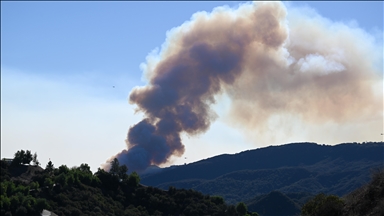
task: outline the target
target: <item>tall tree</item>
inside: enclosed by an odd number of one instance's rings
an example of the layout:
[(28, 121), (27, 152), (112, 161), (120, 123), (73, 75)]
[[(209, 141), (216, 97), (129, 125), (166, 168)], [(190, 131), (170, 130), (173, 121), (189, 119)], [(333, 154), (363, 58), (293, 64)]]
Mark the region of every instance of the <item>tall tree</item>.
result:
[(25, 162), (24, 161), (25, 155), (25, 151), (24, 150), (20, 150), (19, 154), (20, 160), (21, 158), (21, 163)]
[(13, 162), (12, 160), (12, 165), (20, 165), (22, 162), (22, 155), (21, 151), (17, 151), (14, 155)]
[(32, 158), (33, 164), (37, 166), (40, 164), (38, 160), (37, 159), (37, 153), (35, 152)]
[(49, 172), (53, 171), (54, 167), (54, 165), (53, 164), (50, 160), (46, 166), (45, 170)]
[(27, 150), (25, 153), (23, 158), (22, 159), (22, 163), (25, 164), (30, 164), (30, 163), (33, 159), (33, 157), (30, 150)]
[(90, 174), (92, 174), (92, 172), (89, 165), (85, 163), (82, 163), (78, 169), (83, 172)]
[(247, 211), (247, 206), (242, 202), (240, 202), (236, 207), (236, 211), (237, 211), (239, 215), (243, 216), (246, 215)]
[(140, 179), (139, 175), (135, 172), (134, 172), (130, 174), (128, 178), (128, 184), (133, 187), (137, 187), (139, 185)]
[(110, 165), (111, 163), (111, 168), (109, 172), (110, 173), (114, 175), (118, 175), (119, 171), (119, 162), (117, 158), (113, 158), (115, 159), (112, 161), (111, 161)]
[(125, 164), (119, 167), (119, 172), (118, 174), (119, 178), (123, 180), (128, 178), (128, 173), (127, 175), (128, 169), (128, 168)]

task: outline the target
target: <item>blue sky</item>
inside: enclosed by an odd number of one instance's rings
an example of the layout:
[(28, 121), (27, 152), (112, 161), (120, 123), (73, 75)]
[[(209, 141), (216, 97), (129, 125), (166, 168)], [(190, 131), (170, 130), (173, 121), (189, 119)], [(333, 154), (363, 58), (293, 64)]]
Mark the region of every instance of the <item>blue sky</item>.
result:
[[(153, 50), (161, 47), (166, 38), (166, 32), (188, 21), (195, 12), (202, 11), (210, 12), (215, 7), (225, 5), (236, 8), (239, 2), (79, 2), (23, 2), (1, 1), (1, 157), (12, 157), (17, 150), (28, 149), (38, 153), (40, 160), (45, 167), (49, 157), (55, 165), (65, 164), (72, 166), (88, 163), (94, 171), (109, 157), (126, 147), (124, 141), (129, 127), (141, 119), (141, 114), (134, 115), (134, 106), (128, 104), (128, 95), (133, 87), (146, 85), (139, 65), (146, 61), (146, 56)], [(302, 7), (311, 8), (319, 14), (333, 22), (342, 22), (362, 29), (381, 43), (383, 35), (383, 2), (285, 2), (287, 9)], [(183, 158), (174, 158), (174, 164), (190, 162), (223, 153), (233, 153), (262, 146), (256, 145), (243, 136), (239, 130), (231, 128), (223, 122), (217, 121), (212, 126), (210, 131), (196, 137), (185, 137), (186, 152)], [(298, 136), (287, 141), (306, 141), (304, 137)], [(382, 139), (379, 135), (375, 140)]]

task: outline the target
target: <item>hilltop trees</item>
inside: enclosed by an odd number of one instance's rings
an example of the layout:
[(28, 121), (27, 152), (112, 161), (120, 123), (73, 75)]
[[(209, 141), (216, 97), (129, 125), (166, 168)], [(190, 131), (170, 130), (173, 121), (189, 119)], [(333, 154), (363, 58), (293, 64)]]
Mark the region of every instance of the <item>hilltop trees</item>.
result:
[[(99, 168), (97, 172), (93, 174), (88, 164), (84, 163), (77, 167), (68, 168), (65, 164), (55, 168), (50, 160), (44, 170), (40, 167), (31, 166), (27, 167), (8, 166), (5, 160), (0, 161), (1, 174), (0, 183), (0, 215), (40, 215), (43, 209), (51, 210), (58, 215), (184, 215), (220, 215), (227, 216), (254, 215), (246, 211), (246, 205), (238, 209), (233, 205), (227, 205), (221, 197), (212, 197), (193, 190), (171, 188), (167, 191), (152, 187), (147, 187), (139, 184), (140, 180), (139, 175), (135, 172), (127, 175), (128, 167), (120, 164), (116, 158), (113, 162), (113, 170), (107, 171)], [(23, 173), (22, 177), (13, 174), (16, 169)]]
[(15, 153), (14, 158), (12, 162), (12, 165), (31, 164), (30, 163), (33, 159), (33, 157), (30, 150), (24, 151), (25, 150), (20, 150)]
[(25, 151), (23, 150), (19, 151), (17, 151), (14, 155), (13, 162), (12, 160), (12, 165), (20, 165), (22, 164), (25, 153)]
[(36, 152), (32, 155), (31, 151), (29, 150), (18, 150), (14, 155), (14, 157), (11, 163), (12, 166), (22, 165), (26, 164), (30, 165), (31, 161), (36, 166), (40, 165), (40, 163), (37, 158), (37, 154)]
[(49, 172), (54, 170), (54, 165), (50, 160), (46, 166), (45, 170)]
[(30, 150), (27, 150), (25, 154), (24, 158), (22, 158), (22, 163), (25, 164), (30, 164), (30, 163), (33, 159), (33, 157)]
[(113, 175), (118, 177), (119, 179), (123, 180), (128, 178), (127, 171), (128, 173), (128, 168), (125, 164), (121, 166), (120, 166), (119, 162), (117, 158), (113, 158), (115, 159), (110, 162), (111, 167), (109, 173)]
[[(139, 175), (135, 172), (134, 172), (129, 175), (127, 174), (128, 170), (128, 167), (124, 164), (120, 166), (120, 164), (117, 158), (113, 158), (115, 159), (110, 162), (111, 167), (109, 173), (110, 174), (115, 177), (117, 177), (119, 181), (121, 181), (125, 184), (129, 185), (131, 187), (135, 188), (139, 185), (140, 179)], [(102, 172), (101, 173), (100, 170), (98, 171), (99, 175), (103, 175)], [(111, 178), (110, 181), (113, 181)]]
[(132, 187), (137, 187), (139, 185), (140, 179), (139, 175), (135, 172), (134, 172), (130, 174), (128, 178), (128, 185), (130, 185)]
[(78, 169), (79, 170), (82, 172), (90, 174), (92, 174), (92, 172), (89, 165), (85, 163), (82, 163)]
[(111, 167), (109, 173), (111, 173), (113, 175), (117, 175), (118, 171), (119, 173), (119, 169), (120, 165), (119, 167), (119, 162), (117, 158), (113, 158), (115, 159), (110, 162)]

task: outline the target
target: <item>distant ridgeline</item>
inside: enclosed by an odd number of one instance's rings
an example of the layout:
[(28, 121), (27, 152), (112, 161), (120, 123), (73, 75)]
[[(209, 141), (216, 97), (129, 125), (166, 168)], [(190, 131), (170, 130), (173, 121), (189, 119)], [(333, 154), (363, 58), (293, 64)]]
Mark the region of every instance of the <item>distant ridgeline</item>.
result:
[(301, 205), (311, 196), (321, 193), (343, 196), (357, 188), (367, 183), (373, 170), (384, 167), (384, 142), (367, 142), (365, 143), (349, 143), (334, 145), (321, 145), (314, 143), (296, 143), (277, 146), (272, 146), (246, 151), (232, 155), (226, 154), (217, 156), (189, 164), (160, 169), (154, 172), (141, 175), (141, 184), (167, 189), (171, 186), (178, 188), (193, 189), (206, 194), (222, 196), (227, 203), (234, 203), (250, 200), (274, 191), (280, 191)]

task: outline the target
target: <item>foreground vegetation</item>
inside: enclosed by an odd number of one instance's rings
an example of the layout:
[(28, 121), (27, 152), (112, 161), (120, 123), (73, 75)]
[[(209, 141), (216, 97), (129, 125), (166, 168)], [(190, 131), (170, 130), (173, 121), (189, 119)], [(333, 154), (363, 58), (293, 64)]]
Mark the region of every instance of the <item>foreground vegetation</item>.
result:
[(128, 176), (126, 165), (120, 166), (117, 160), (112, 161), (110, 172), (99, 169), (93, 174), (87, 164), (82, 164), (78, 167), (69, 168), (64, 164), (55, 169), (54, 165), (50, 160), (44, 169), (38, 165), (36, 152), (32, 158), (35, 165), (28, 165), (32, 161), (30, 152), (18, 151), (10, 165), (6, 160), (1, 160), (1, 188), (0, 201), (1, 215), (40, 215), (43, 209), (49, 210), (58, 215), (231, 215), (258, 215), (247, 211), (247, 207), (243, 202), (236, 205), (227, 205), (221, 197), (205, 195), (199, 192), (192, 190), (170, 188), (166, 190), (141, 185), (139, 176), (134, 172)]
[(321, 216), (325, 215), (332, 216), (363, 216), (384, 215), (384, 169), (380, 169), (373, 172), (371, 181), (366, 185), (357, 189), (356, 190), (341, 198), (337, 196), (333, 195), (318, 194), (314, 198), (310, 200), (303, 206), (301, 211), (302, 215), (307, 216)]
[[(305, 193), (284, 194), (278, 191), (273, 191), (265, 195), (257, 196), (245, 204), (241, 202), (234, 205), (227, 204), (222, 197), (206, 195), (191, 189), (177, 189), (171, 185), (167, 190), (142, 185), (138, 174), (134, 172), (128, 175), (128, 168), (124, 165), (120, 165), (117, 159), (111, 161), (111, 168), (108, 172), (100, 169), (93, 174), (87, 164), (82, 164), (78, 167), (68, 168), (65, 164), (56, 168), (50, 160), (44, 169), (38, 165), (37, 154), (32, 155), (30, 151), (18, 151), (12, 161), (1, 160), (0, 197), (0, 215), (40, 215), (44, 208), (58, 215), (228, 215), (232, 216), (255, 215), (259, 212), (262, 216), (273, 215), (333, 216), (384, 215), (384, 171), (382, 167), (373, 172), (369, 183), (344, 196), (330, 195), (321, 193), (313, 197)], [(29, 165), (32, 161), (34, 165)]]

